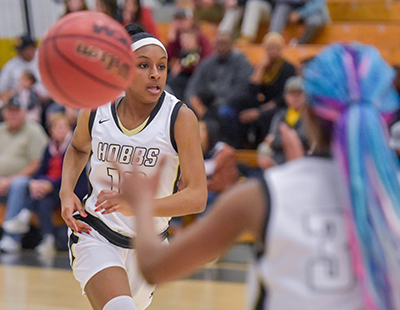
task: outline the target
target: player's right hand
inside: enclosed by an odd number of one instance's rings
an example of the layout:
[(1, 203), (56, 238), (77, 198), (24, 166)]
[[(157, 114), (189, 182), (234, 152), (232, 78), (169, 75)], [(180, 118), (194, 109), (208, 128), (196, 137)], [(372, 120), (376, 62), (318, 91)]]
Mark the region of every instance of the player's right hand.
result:
[[(132, 172), (125, 175), (125, 177), (121, 185), (121, 196), (127, 204), (127, 207), (131, 208), (133, 214), (137, 215), (137, 211), (144, 208), (151, 209), (154, 203), (154, 199), (159, 185), (161, 172), (166, 162), (166, 157), (162, 156), (160, 161), (155, 168), (156, 170), (153, 175), (143, 178), (143, 174), (137, 173), (137, 166), (134, 166)], [(115, 165), (115, 168), (122, 174), (120, 167)]]
[(65, 222), (69, 228), (76, 232), (81, 233), (88, 233), (92, 230), (90, 226), (85, 223), (76, 220), (73, 215), (77, 210), (82, 217), (86, 217), (87, 215), (79, 198), (73, 193), (61, 193), (60, 191), (61, 207), (62, 211), (61, 212), (62, 217)]

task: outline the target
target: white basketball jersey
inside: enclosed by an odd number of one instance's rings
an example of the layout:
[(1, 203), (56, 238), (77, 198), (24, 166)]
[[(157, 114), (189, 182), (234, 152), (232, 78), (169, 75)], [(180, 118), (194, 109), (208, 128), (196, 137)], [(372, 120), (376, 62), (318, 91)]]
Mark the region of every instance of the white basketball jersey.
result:
[(251, 265), (249, 275), (249, 309), (290, 310), (302, 309), (307, 310), (363, 310), (361, 293), (352, 268), (341, 201), (345, 194), (336, 164), (331, 159), (312, 157), (307, 157), (269, 169), (264, 174), (267, 196), (271, 208), (266, 220), (265, 239), (262, 251), (256, 261)]
[[(133, 165), (137, 165), (140, 173), (145, 177), (154, 173), (162, 155), (168, 158), (162, 172), (157, 197), (161, 198), (173, 194), (176, 190), (180, 175), (178, 154), (176, 149), (173, 131), (175, 119), (182, 104), (176, 97), (164, 92), (150, 116), (146, 126), (138, 134), (128, 137), (120, 128), (116, 112), (116, 105), (110, 103), (100, 107), (91, 115), (92, 154), (90, 160), (89, 180), (93, 189), (85, 205), (87, 212), (99, 218), (110, 228), (126, 236), (133, 237), (135, 233), (133, 217), (127, 217), (118, 212), (104, 215), (94, 211), (98, 193), (104, 189), (119, 191), (120, 182), (124, 181), (124, 174), (132, 171)], [(156, 229), (161, 232), (167, 228), (170, 218), (162, 217), (155, 217)], [(125, 173), (121, 175), (115, 167), (116, 164)]]

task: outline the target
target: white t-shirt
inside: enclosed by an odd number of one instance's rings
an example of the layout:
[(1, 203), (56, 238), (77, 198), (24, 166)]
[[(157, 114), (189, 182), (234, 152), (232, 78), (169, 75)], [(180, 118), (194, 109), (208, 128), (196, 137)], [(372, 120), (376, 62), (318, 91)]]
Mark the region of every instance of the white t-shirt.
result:
[(40, 74), (38, 64), (37, 52), (35, 56), (30, 62), (25, 61), (21, 56), (17, 56), (11, 59), (5, 64), (1, 70), (0, 75), (0, 93), (3, 93), (7, 91), (11, 91), (16, 92), (20, 84), (20, 79), (24, 71), (30, 71), (34, 75), (37, 80), (37, 84), (35, 84), (35, 91), (37, 91), (40, 96), (47, 96), (47, 92), (44, 87), (40, 82), (41, 81)]

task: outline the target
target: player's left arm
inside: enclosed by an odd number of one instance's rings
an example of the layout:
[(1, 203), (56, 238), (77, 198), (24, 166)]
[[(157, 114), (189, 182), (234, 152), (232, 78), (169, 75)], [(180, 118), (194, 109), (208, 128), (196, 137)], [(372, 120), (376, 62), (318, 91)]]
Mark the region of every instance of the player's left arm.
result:
[(156, 200), (153, 210), (154, 216), (163, 216), (167, 217), (174, 216), (181, 216), (187, 214), (203, 212), (205, 208), (207, 197), (207, 184), (203, 157), (200, 142), (199, 127), (197, 119), (194, 113), (187, 106), (182, 106), (179, 111), (175, 124), (174, 130), (175, 134), (175, 139), (178, 151), (181, 171), (181, 176), (185, 184), (185, 188), (175, 194)]

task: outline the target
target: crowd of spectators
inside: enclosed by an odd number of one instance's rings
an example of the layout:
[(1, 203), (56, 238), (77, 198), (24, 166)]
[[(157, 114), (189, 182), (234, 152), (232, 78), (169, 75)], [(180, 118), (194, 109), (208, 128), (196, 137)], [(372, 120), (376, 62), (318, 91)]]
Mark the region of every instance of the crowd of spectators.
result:
[[(255, 148), (265, 137), (274, 114), (278, 111), (285, 111), (284, 86), (286, 80), (296, 74), (293, 66), (283, 59), (282, 52), (285, 42), (277, 32), (267, 35), (264, 41), (265, 53), (262, 61), (254, 68), (244, 54), (235, 49), (235, 32), (241, 24), (240, 36), (253, 40), (257, 33), (259, 24), (270, 20), (273, 16), (273, 4), (267, 0), (227, 1), (223, 3), (216, 0), (193, 0), (191, 8), (178, 8), (170, 21), (165, 43), (169, 58), (169, 69), (167, 89), (193, 109), (200, 120), (205, 147), (204, 152), (206, 166), (209, 172), (210, 204), (213, 197), (234, 183), (238, 177), (234, 154), (235, 148)], [(40, 81), (37, 60), (37, 43), (28, 35), (22, 35), (15, 45), (18, 55), (5, 64), (0, 73), (0, 97), (3, 107), (2, 115), (4, 119), (0, 133), (3, 149), (0, 156), (5, 171), (0, 171), (0, 193), (6, 208), (0, 250), (7, 252), (18, 252), (21, 248), (21, 236), (28, 231), (31, 215), (37, 211), (41, 228), (42, 242), (38, 247), (39, 252), (53, 252), (55, 245), (51, 215), (59, 205), (57, 194), (61, 173), (62, 156), (70, 137), (68, 128), (74, 128), (78, 111), (61, 106), (52, 100)], [(148, 32), (159, 38), (160, 32), (152, 14), (152, 9), (137, 0), (95, 0), (95, 9), (112, 17), (122, 24), (137, 23)], [(64, 15), (89, 8), (85, 0), (66, 0)], [(200, 23), (204, 21), (218, 25), (218, 34), (213, 42), (201, 30)], [(56, 138), (58, 127), (64, 128), (65, 137)], [(8, 146), (13, 139), (13, 153)]]
[[(306, 99), (303, 89), (301, 73), (282, 55), (287, 43), (281, 33), (287, 23), (301, 23), (305, 25), (303, 34), (295, 44), (309, 43), (322, 27), (330, 21), (325, 0), (224, 0), (192, 0), (190, 8), (177, 8), (170, 22), (164, 43), (168, 52), (169, 73), (166, 88), (193, 109), (200, 122), (201, 133), (204, 137), (204, 156), (209, 179), (209, 205), (215, 196), (237, 181), (239, 175), (235, 163), (235, 149), (259, 149), (261, 168), (265, 169), (284, 162), (278, 127), (283, 123), (297, 131), (306, 152), (313, 146), (305, 137), (301, 116)], [(37, 44), (29, 35), (22, 35), (17, 41), (15, 47), (18, 55), (3, 66), (0, 73), (0, 100), (3, 106), (2, 111), (3, 122), (0, 126), (0, 198), (6, 209), (3, 237), (0, 242), (0, 249), (9, 252), (19, 252), (21, 234), (27, 232), (31, 214), (37, 210), (41, 225), (59, 205), (57, 194), (61, 173), (62, 156), (70, 137), (70, 130), (75, 126), (77, 111), (59, 105), (53, 101), (41, 83), (37, 62)], [(96, 10), (109, 15), (124, 25), (136, 22), (147, 31), (160, 39), (160, 31), (153, 17), (152, 10), (138, 0), (96, 0)], [(260, 61), (253, 66), (245, 54), (235, 48), (235, 44), (245, 44), (255, 41), (261, 23), (270, 23), (269, 31), (262, 41), (263, 53)], [(42, 225), (43, 242), (48, 246), (39, 247), (39, 252), (53, 252), (55, 245), (52, 225)], [(88, 9), (85, 0), (65, 0), (65, 14)], [(213, 23), (218, 31), (213, 41), (200, 29), (201, 22)], [(57, 138), (56, 128), (65, 126), (63, 138)], [(400, 78), (395, 86), (400, 89)], [(43, 186), (40, 195), (37, 188)], [(15, 230), (16, 225), (24, 229)], [(40, 201), (45, 201), (45, 208)]]

